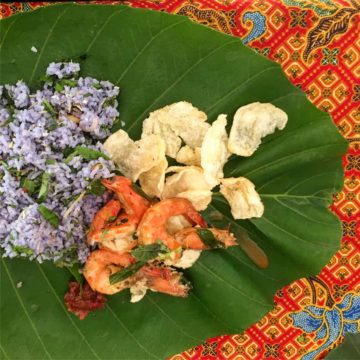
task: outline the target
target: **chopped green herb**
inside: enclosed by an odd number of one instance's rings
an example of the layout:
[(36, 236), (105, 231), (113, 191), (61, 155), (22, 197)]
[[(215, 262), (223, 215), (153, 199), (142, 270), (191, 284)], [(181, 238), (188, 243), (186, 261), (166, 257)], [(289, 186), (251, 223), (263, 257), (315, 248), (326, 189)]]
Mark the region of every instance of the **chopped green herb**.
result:
[(73, 87), (77, 85), (77, 80), (71, 79), (62, 79), (56, 83), (55, 86), (55, 90), (59, 92), (63, 91), (65, 87), (66, 86)]
[(128, 278), (133, 275), (141, 269), (146, 263), (141, 261), (139, 261), (113, 274), (109, 277), (109, 281), (111, 285), (124, 280)]
[(1, 160), (0, 159), (0, 164), (11, 174), (17, 178), (18, 177), (26, 174), (27, 172), (27, 170), (18, 170), (10, 167), (5, 161)]
[(50, 173), (44, 172), (42, 176), (41, 185), (38, 195), (38, 200), (41, 202), (45, 200), (49, 190), (49, 186), (51, 175)]
[(43, 100), (42, 104), (44, 107), (46, 111), (52, 115), (56, 115), (57, 113), (54, 108), (49, 102), (48, 100)]
[(1, 160), (0, 159), (0, 164), (7, 170), (9, 171), (10, 169), (10, 167), (5, 161)]
[(54, 89), (55, 87), (55, 91), (60, 92), (64, 90), (64, 86), (62, 84), (58, 83), (56, 83)]
[(77, 199), (79, 195), (73, 195), (75, 196), (71, 196), (63, 200), (64, 206), (66, 206), (66, 207), (75, 200), (76, 200), (76, 197)]
[(46, 220), (54, 227), (57, 228), (59, 224), (59, 219), (56, 213), (54, 213), (54, 212), (43, 205), (39, 205), (39, 211), (40, 213), (44, 218)]
[(128, 219), (126, 218), (122, 218), (124, 219), (120, 219), (117, 223), (119, 225), (123, 224), (128, 222)]
[[(55, 265), (59, 267), (70, 267), (77, 263), (78, 261), (78, 247), (77, 245), (73, 245), (69, 247), (60, 251), (61, 255), (59, 259), (55, 261)], [(69, 240), (70, 236), (68, 236)]]
[(74, 150), (64, 161), (65, 164), (69, 164), (75, 156), (78, 156), (77, 152)]
[(224, 245), (220, 242), (219, 242), (211, 231), (207, 229), (204, 229), (200, 228), (202, 229), (197, 229), (196, 231), (199, 236), (204, 244), (210, 248), (224, 248)]
[(167, 246), (161, 242), (156, 243), (148, 245), (141, 245), (132, 251), (131, 252), (131, 253), (137, 260), (146, 262), (153, 259), (157, 258), (159, 254), (164, 254), (169, 252), (169, 250)]
[(16, 252), (18, 255), (25, 254), (28, 256), (32, 255), (34, 252), (33, 250), (25, 246), (18, 245), (14, 245), (13, 247), (12, 245), (12, 250)]
[(87, 193), (99, 196), (103, 195), (106, 190), (106, 188), (104, 187), (99, 179), (96, 179), (89, 184), (88, 187)]
[(110, 229), (107, 229), (103, 230), (100, 236), (100, 237), (99, 241), (102, 242), (105, 238), (106, 234), (110, 231)]
[(34, 179), (35, 180), (27, 179), (29, 178), (24, 178), (21, 182), (20, 184), (22, 188), (24, 188), (29, 195), (31, 195), (36, 192), (37, 189), (39, 185), (39, 181)]
[(9, 119), (6, 121), (1, 125), (0, 124), (0, 128), (3, 128), (7, 126), (12, 122), (13, 122), (14, 118), (12, 115), (13, 114), (10, 114)]
[(113, 98), (109, 98), (104, 101), (102, 105), (103, 107), (114, 106), (116, 98), (114, 96)]
[(120, 118), (116, 118), (113, 122), (112, 126), (110, 130), (111, 133), (114, 133), (115, 132), (121, 128), (121, 123)]
[(95, 160), (99, 158), (103, 158), (107, 160), (111, 159), (105, 154), (97, 150), (95, 150), (85, 147), (81, 146), (77, 146), (72, 153), (68, 156), (67, 157), (64, 162), (67, 164), (76, 156), (78, 156), (78, 155), (82, 157), (86, 160)]
[(110, 216), (107, 221), (110, 222), (114, 222), (116, 220), (117, 216)]
[(9, 92), (9, 90), (5, 87), (3, 88), (3, 92), (2, 96), (7, 100), (9, 104), (7, 105), (14, 105), (14, 101), (12, 97)]
[(63, 153), (62, 151), (64, 157), (68, 157), (74, 150), (74, 148), (68, 147), (66, 147), (63, 151)]
[(102, 87), (100, 83), (93, 83), (92, 86), (96, 89), (101, 89)]
[(56, 160), (52, 159), (48, 159), (47, 161), (46, 159), (46, 164), (51, 165), (52, 165), (56, 164)]
[(74, 79), (65, 79), (61, 82), (65, 85), (71, 87), (75, 87), (77, 85), (78, 81)]
[(57, 121), (54, 117), (52, 118), (51, 119), (46, 126), (46, 129), (49, 131), (53, 131), (59, 127), (57, 126), (59, 126)]
[(48, 75), (43, 75), (45, 76), (41, 76), (39, 79), (39, 82), (42, 83), (51, 83), (52, 85), (54, 78), (52, 76)]
[(95, 150), (80, 146), (77, 146), (75, 149), (79, 155), (81, 155), (84, 159), (89, 160), (94, 160), (99, 158), (103, 158), (107, 160), (110, 160), (110, 158), (105, 154), (97, 150)]

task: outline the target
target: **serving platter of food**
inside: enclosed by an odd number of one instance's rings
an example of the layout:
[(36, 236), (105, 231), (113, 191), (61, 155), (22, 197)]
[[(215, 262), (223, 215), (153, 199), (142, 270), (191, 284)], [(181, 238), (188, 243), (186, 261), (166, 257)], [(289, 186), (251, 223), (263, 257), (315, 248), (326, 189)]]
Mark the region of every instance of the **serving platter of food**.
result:
[(338, 248), (341, 232), (339, 221), (328, 209), (332, 195), (341, 188), (343, 180), (341, 160), (347, 146), (327, 114), (316, 109), (299, 89), (290, 84), (277, 65), (244, 46), (241, 40), (195, 24), (184, 17), (120, 6), (78, 5), (67, 4), (49, 7), (1, 21), (0, 195), (1, 282), (2, 352), (18, 358), (115, 358), (132, 359), (163, 358), (219, 334), (239, 332), (258, 319), (271, 308), (275, 291), (296, 278), (315, 274)]

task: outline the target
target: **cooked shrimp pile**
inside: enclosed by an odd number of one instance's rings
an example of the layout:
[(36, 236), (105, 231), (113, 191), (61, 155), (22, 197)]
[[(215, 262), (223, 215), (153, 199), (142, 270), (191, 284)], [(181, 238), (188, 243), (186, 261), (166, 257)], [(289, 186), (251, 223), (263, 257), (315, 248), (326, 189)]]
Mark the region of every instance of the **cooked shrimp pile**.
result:
[(175, 296), (186, 297), (190, 289), (190, 285), (176, 267), (189, 268), (199, 256), (201, 250), (219, 247), (225, 248), (231, 246), (237, 245), (234, 236), (230, 231), (213, 228), (208, 228), (205, 220), (194, 208), (190, 201), (184, 198), (171, 198), (160, 201), (155, 200), (151, 202), (134, 191), (132, 181), (119, 175), (109, 179), (105, 179), (101, 182), (106, 188), (114, 193), (114, 197), (102, 208), (96, 214), (91, 224), (87, 237), (87, 242), (91, 245), (97, 245), (98, 249), (91, 252), (83, 271), (84, 276), (93, 290), (104, 294), (113, 294), (129, 288), (132, 295), (132, 302), (139, 301), (145, 294), (147, 289)]

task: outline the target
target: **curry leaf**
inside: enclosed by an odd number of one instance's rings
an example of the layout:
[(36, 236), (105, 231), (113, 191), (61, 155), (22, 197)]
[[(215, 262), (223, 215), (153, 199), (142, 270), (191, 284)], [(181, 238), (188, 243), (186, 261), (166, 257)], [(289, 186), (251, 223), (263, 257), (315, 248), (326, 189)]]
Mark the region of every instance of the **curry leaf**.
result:
[[(69, 277), (68, 272), (48, 264), (39, 265), (21, 260), (1, 259), (1, 346), (9, 358), (32, 359), (48, 358), (79, 359), (161, 359), (198, 344), (211, 336), (240, 332), (263, 316), (272, 306), (274, 292), (294, 279), (317, 273), (339, 246), (341, 231), (340, 222), (328, 209), (333, 194), (341, 189), (343, 182), (341, 159), (347, 146), (328, 115), (315, 108), (301, 91), (288, 81), (279, 66), (244, 46), (239, 38), (228, 36), (192, 22), (186, 17), (122, 6), (76, 5), (68, 4), (50, 6), (1, 21), (0, 42), (1, 69), (0, 83), (14, 83), (21, 78), (35, 89), (49, 62), (82, 56), (81, 71), (83, 75), (113, 82), (123, 90), (118, 99), (123, 127), (133, 139), (140, 139), (143, 121), (153, 110), (184, 99), (206, 112), (211, 122), (221, 113), (228, 114), (229, 126), (238, 107), (255, 101), (270, 102), (287, 112), (289, 119), (286, 128), (267, 137), (253, 156), (248, 158), (232, 157), (225, 167), (225, 177), (245, 176), (255, 184), (265, 206), (263, 218), (234, 221), (226, 202), (216, 196), (204, 215), (209, 220), (213, 212), (222, 213), (214, 226), (225, 228), (230, 224), (232, 233), (245, 232), (268, 257), (269, 267), (260, 270), (239, 247), (215, 251), (204, 251), (194, 267), (184, 272), (194, 286), (188, 298), (182, 299), (150, 292), (138, 304), (130, 304), (127, 290), (109, 297), (108, 306), (82, 322), (67, 313), (62, 303)], [(22, 280), (24, 285), (20, 293), (12, 284)], [(37, 54), (27, 51), (32, 45), (40, 50)], [(31, 312), (32, 303), (39, 305), (39, 311)]]
[(133, 264), (113, 274), (109, 277), (109, 280), (110, 284), (114, 284), (124, 280), (130, 277), (139, 271), (146, 263), (147, 262), (142, 261), (138, 261)]
[(208, 247), (211, 248), (222, 248), (224, 247), (222, 243), (218, 241), (212, 232), (208, 229), (197, 229), (196, 231), (199, 236), (204, 244)]
[(159, 256), (159, 254), (164, 254), (168, 252), (169, 252), (169, 250), (166, 245), (165, 245), (161, 242), (157, 243), (148, 245), (141, 245), (136, 248), (136, 249), (131, 251), (131, 253), (138, 261), (142, 261), (146, 262), (150, 260), (152, 260)]

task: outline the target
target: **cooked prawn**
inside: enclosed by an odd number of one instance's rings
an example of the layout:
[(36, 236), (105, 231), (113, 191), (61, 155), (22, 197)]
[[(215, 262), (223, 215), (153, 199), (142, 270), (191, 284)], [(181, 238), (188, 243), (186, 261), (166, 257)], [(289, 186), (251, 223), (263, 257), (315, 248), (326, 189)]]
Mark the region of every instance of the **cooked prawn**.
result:
[(178, 215), (184, 215), (192, 224), (201, 226), (202, 227), (206, 227), (206, 222), (194, 208), (189, 200), (182, 198), (173, 198), (160, 201), (148, 209), (145, 213), (138, 227), (138, 231), (139, 243), (143, 245), (147, 245), (155, 243), (161, 239), (167, 247), (172, 250), (179, 248), (182, 245), (173, 237), (175, 236), (169, 234), (166, 229), (166, 225), (169, 218)]
[(162, 266), (158, 266), (151, 264), (153, 265), (147, 265), (140, 269), (138, 276), (146, 279), (146, 286), (153, 291), (155, 291), (168, 294), (169, 295), (181, 297), (187, 297), (190, 287), (186, 282), (182, 274), (175, 271), (169, 267)]
[(122, 253), (114, 252), (110, 250), (102, 248), (91, 253), (85, 265), (83, 273), (85, 278), (93, 290), (105, 294), (114, 294), (130, 287), (139, 281), (145, 280), (146, 287), (154, 291), (160, 292), (175, 296), (186, 297), (190, 288), (183, 279), (182, 274), (178, 273), (172, 269), (168, 267), (151, 264), (146, 264), (135, 274), (124, 280), (114, 284), (110, 284), (109, 278), (112, 274), (121, 270), (134, 263), (137, 260), (127, 252)]
[(91, 240), (100, 244), (98, 245), (102, 248), (104, 247), (111, 250), (121, 252), (130, 250), (137, 246), (137, 241), (134, 236), (136, 229), (137, 222), (129, 218), (128, 220), (120, 225), (113, 225), (106, 228), (105, 229), (94, 234)]
[(150, 205), (149, 201), (144, 198), (134, 191), (132, 187), (132, 181), (122, 176), (114, 176), (110, 179), (104, 179), (100, 182), (108, 189), (114, 192), (118, 198), (122, 206), (123, 206), (127, 215), (133, 215), (140, 221), (143, 215)]
[(87, 242), (92, 246), (96, 241), (95, 236), (111, 224), (116, 220), (121, 209), (121, 205), (119, 201), (115, 199), (112, 199), (105, 204), (95, 215), (93, 220), (90, 226), (89, 231), (87, 235)]
[(98, 243), (101, 247), (105, 247), (111, 250), (120, 252), (127, 251), (135, 247), (137, 243), (133, 236), (136, 230), (137, 225), (139, 221), (134, 215), (130, 216), (124, 213), (120, 214), (121, 208), (120, 202), (115, 199), (109, 201), (106, 205), (97, 212), (91, 224), (87, 237), (87, 242), (91, 245)]
[[(183, 249), (204, 250), (209, 248), (202, 240), (198, 234), (196, 228), (186, 228), (177, 232), (174, 236), (176, 241), (180, 244)], [(230, 231), (213, 228), (207, 228), (212, 233), (217, 241), (223, 244), (224, 247), (236, 246), (237, 244), (235, 237)]]
[(92, 252), (85, 263), (83, 274), (90, 286), (93, 290), (105, 294), (113, 294), (123, 290), (131, 286), (131, 279), (127, 279), (115, 284), (110, 284), (109, 279), (110, 275), (130, 265), (136, 261), (129, 253), (119, 253), (106, 249), (100, 249)]
[[(98, 243), (102, 246), (114, 251), (126, 251), (135, 247), (137, 243), (133, 236), (136, 230), (138, 224), (149, 205), (148, 201), (136, 193), (131, 187), (132, 183), (129, 179), (119, 176), (115, 176), (112, 178), (102, 180), (103, 185), (110, 190), (114, 191), (118, 199), (110, 200), (95, 216), (90, 228), (87, 238), (88, 243), (91, 245)], [(123, 206), (125, 210), (123, 213), (119, 214)]]

